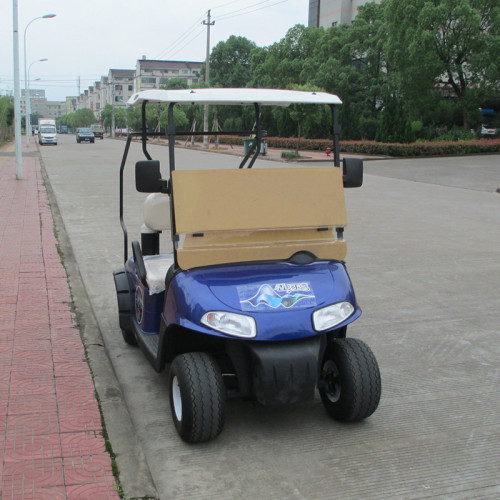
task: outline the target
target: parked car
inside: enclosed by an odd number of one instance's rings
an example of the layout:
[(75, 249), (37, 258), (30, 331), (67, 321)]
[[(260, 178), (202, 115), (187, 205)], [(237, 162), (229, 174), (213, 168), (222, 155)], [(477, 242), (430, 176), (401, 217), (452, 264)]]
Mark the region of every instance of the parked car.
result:
[(76, 137), (76, 141), (77, 143), (86, 142), (94, 143), (95, 141), (94, 133), (92, 129), (90, 128), (78, 128), (77, 130)]
[(482, 124), (481, 129), (481, 135), (485, 135), (490, 136), (496, 135), (497, 131), (496, 128), (493, 127), (487, 124)]
[(128, 128), (116, 128), (115, 131), (115, 136), (117, 137), (124, 136), (124, 137), (128, 136), (129, 132)]

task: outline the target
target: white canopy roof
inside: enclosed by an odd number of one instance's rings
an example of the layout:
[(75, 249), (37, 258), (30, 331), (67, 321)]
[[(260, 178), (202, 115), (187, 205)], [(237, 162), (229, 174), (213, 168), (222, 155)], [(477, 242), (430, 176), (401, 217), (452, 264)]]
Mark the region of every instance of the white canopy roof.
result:
[(336, 95), (323, 92), (316, 92), (253, 88), (202, 88), (198, 89), (163, 90), (157, 89), (148, 90), (134, 94), (127, 103), (131, 105), (145, 101), (156, 103), (202, 104), (223, 105), (250, 105), (256, 103), (261, 105), (282, 106), (288, 106), (292, 104), (342, 104), (341, 100)]

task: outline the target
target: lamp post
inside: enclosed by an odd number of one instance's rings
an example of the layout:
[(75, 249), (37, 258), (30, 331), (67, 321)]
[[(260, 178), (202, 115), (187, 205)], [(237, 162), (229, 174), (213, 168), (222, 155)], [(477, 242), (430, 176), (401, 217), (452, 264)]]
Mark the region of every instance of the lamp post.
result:
[(27, 89), (26, 104), (26, 118), (25, 122), (26, 126), (26, 133), (27, 137), (26, 144), (28, 147), (29, 143), (29, 138), (31, 135), (31, 106), (30, 83), (30, 74), (31, 66), (39, 62), (44, 62), (48, 60), (47, 58), (43, 58), (32, 62), (29, 66), (27, 74), (27, 87), (24, 87)]
[(35, 21), (39, 19), (47, 19), (51, 18), (56, 17), (56, 14), (47, 14), (43, 16), (39, 16), (31, 20), (26, 26), (24, 32), (24, 62), (25, 84), (25, 90), (28, 94), (26, 97), (26, 117), (25, 121), (26, 127), (26, 144), (28, 147), (30, 140), (30, 135), (29, 131), (31, 127), (30, 126), (30, 116), (31, 112), (30, 105), (30, 99), (28, 87), (28, 77), (26, 69), (27, 56), (26, 49), (26, 35), (28, 27)]

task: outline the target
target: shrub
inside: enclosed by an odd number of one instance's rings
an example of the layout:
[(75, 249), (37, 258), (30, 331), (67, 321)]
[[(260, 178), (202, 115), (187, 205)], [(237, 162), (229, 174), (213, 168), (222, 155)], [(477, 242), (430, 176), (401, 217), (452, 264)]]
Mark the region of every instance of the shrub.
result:
[[(475, 139), (464, 141), (416, 142), (407, 144), (395, 143), (381, 143), (373, 141), (340, 141), (340, 152), (349, 153), (365, 155), (405, 157), (456, 155), (491, 153), (500, 153), (500, 139)], [(297, 143), (297, 138), (265, 137), (268, 147), (286, 150), (295, 150)], [(301, 150), (324, 151), (334, 143), (331, 139), (301, 139)], [(243, 145), (243, 136), (219, 136), (219, 144)]]
[(300, 154), (295, 151), (282, 151), (281, 153), (281, 157), (288, 160), (295, 159), (300, 157)]

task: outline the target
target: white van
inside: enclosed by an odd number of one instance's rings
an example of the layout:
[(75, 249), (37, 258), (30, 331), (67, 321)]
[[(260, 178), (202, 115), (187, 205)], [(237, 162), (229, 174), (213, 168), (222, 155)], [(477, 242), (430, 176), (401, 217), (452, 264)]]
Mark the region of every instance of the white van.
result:
[(39, 119), (38, 124), (38, 139), (40, 145), (49, 144), (57, 145), (57, 133), (56, 124), (55, 120), (51, 119)]

